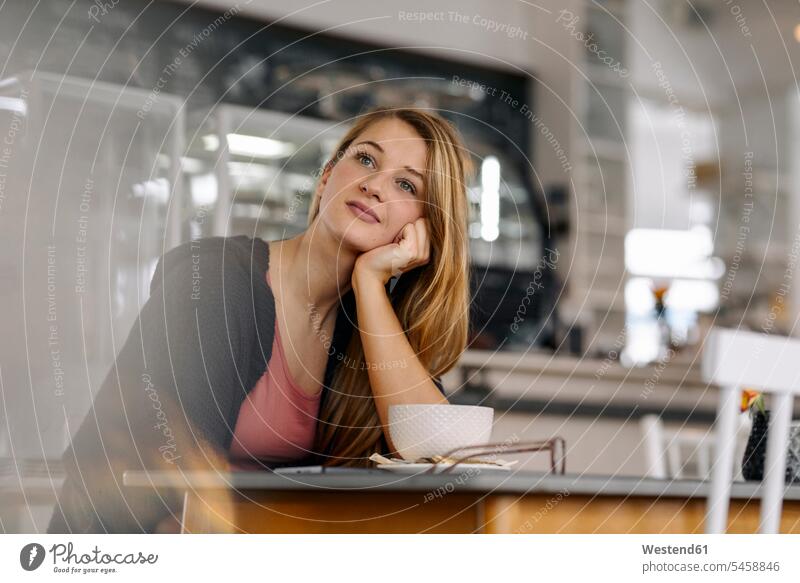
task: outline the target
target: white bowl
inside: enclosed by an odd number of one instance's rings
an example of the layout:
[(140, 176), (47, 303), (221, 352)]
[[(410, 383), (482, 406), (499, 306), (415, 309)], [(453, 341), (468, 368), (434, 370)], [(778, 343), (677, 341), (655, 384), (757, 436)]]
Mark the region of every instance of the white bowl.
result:
[(413, 461), (423, 457), (431, 457), (435, 455), (443, 455), (456, 448), (475, 445), (485, 445), (490, 443), (494, 411), (491, 407), (463, 405), (437, 404), (409, 404), (389, 406), (389, 431), (391, 439), (398, 452), (404, 459)]

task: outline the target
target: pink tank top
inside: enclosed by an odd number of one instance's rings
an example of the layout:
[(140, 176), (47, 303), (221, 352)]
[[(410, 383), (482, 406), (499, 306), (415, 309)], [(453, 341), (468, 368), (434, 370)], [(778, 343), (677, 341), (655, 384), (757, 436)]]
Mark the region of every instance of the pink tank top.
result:
[[(292, 378), (285, 358), (276, 315), (274, 335), (271, 357), (265, 372), (243, 402), (240, 408), (230, 449), (230, 457), (247, 459), (254, 457), (260, 460), (279, 462), (296, 460), (311, 455), (322, 391), (312, 396), (307, 394)], [(267, 282), (272, 286), (267, 272)]]

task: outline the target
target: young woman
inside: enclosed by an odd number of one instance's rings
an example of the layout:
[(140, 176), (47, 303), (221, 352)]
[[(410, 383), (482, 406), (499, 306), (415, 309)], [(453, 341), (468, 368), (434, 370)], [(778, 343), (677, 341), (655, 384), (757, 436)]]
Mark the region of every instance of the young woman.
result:
[(47, 532), (152, 532), (180, 507), (178, 492), (135, 491), (121, 484), (125, 470), (230, 468), (261, 460), (273, 464), (320, 463), (326, 465), (368, 466), (371, 453), (395, 451), (388, 432), (388, 408), (401, 403), (447, 403), (439, 377), (453, 366), (467, 343), (469, 302), (466, 179), (471, 170), (470, 159), (455, 128), (438, 115), (421, 110), (381, 108), (359, 117), (323, 168), (311, 203), (308, 229), (294, 238), (271, 242), (245, 237), (210, 237), (181, 245), (162, 256), (151, 282), (151, 294), (87, 416), (63, 457), (68, 474)]

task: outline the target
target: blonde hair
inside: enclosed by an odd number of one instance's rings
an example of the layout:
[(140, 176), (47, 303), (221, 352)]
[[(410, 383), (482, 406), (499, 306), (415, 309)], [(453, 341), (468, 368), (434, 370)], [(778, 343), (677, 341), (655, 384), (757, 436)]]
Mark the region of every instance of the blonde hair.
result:
[[(418, 109), (406, 108), (378, 108), (361, 115), (338, 144), (324, 168), (329, 170), (342, 158), (355, 139), (373, 123), (392, 118), (407, 122), (427, 144), (425, 199), (431, 249), (429, 264), (404, 274), (394, 288), (391, 301), (409, 341), (419, 360), (432, 376), (442, 375), (453, 367), (466, 346), (469, 324), (469, 252), (467, 231), (468, 215), (466, 182), (473, 172), (471, 160), (455, 127), (439, 115)], [(354, 327), (342, 361), (338, 364), (320, 407), (313, 451), (323, 465), (369, 466), (368, 456), (377, 451), (386, 452), (388, 448), (372, 395), (360, 335)], [(309, 226), (315, 221), (319, 213), (320, 196), (315, 193), (309, 212)]]

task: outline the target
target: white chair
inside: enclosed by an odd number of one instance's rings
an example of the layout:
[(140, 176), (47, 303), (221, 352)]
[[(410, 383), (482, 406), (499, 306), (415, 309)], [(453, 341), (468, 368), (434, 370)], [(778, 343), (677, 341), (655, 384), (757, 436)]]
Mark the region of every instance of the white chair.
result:
[(742, 386), (772, 393), (767, 450), (762, 488), (759, 532), (764, 533), (777, 533), (780, 525), (787, 453), (794, 395), (800, 394), (800, 340), (739, 330), (713, 329), (706, 341), (703, 354), (702, 372), (704, 380), (718, 385), (720, 390), (716, 424), (716, 454), (712, 469), (711, 490), (708, 498), (705, 527), (706, 534), (722, 533), (726, 531), (730, 498), (731, 480), (734, 458), (736, 424)]
[[(646, 414), (639, 421), (646, 467), (645, 474), (648, 478), (661, 479), (695, 479), (706, 480), (710, 478), (711, 461), (716, 445), (715, 435), (708, 429), (684, 427), (674, 429), (665, 427), (661, 418), (655, 414)], [(734, 480), (742, 481), (742, 459), (751, 427), (751, 423), (747, 414), (740, 414), (736, 436), (736, 444), (733, 473)]]
[(694, 428), (666, 429), (659, 415), (649, 414), (643, 416), (639, 422), (643, 440), (647, 468), (646, 473), (647, 477), (659, 479), (682, 479), (686, 477), (686, 466), (691, 457), (695, 458), (698, 478), (707, 479), (709, 475), (709, 463), (712, 439), (708, 432)]

